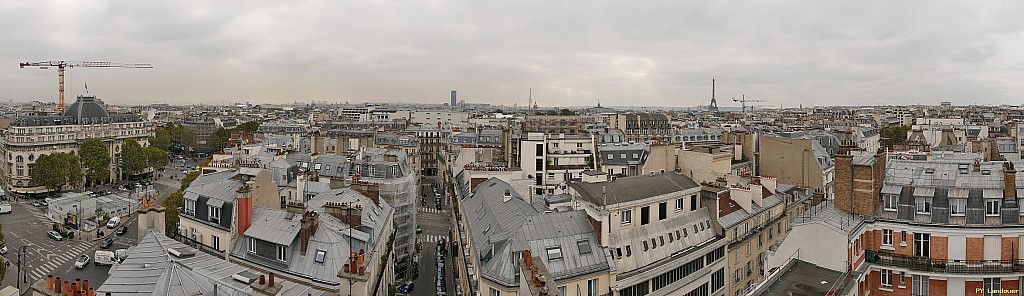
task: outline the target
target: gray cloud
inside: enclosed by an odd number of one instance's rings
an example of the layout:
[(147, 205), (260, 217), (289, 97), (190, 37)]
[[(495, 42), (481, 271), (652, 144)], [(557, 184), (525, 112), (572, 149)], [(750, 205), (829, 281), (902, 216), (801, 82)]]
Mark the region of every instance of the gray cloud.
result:
[(693, 106), (707, 103), (711, 76), (719, 80), (719, 97), (754, 96), (774, 106), (899, 103), (935, 103), (945, 99), (960, 104), (1018, 104), (1024, 92), (1024, 23), (1019, 21), (1024, 1), (898, 1), (894, 2), (762, 1), (499, 1), (245, 1), (121, 1), (6, 1), (0, 7), (0, 56), (8, 66), (0, 68), (0, 99), (51, 100), (56, 96), (55, 70), (17, 69), (16, 62), (58, 59), (153, 63), (156, 69), (70, 69), (69, 93), (81, 94), (84, 81), (92, 85), (90, 91), (113, 103), (148, 103), (290, 102), (294, 100), (444, 102), (450, 89), (456, 89), (466, 101), (524, 105), (529, 87), (542, 105), (603, 105)]

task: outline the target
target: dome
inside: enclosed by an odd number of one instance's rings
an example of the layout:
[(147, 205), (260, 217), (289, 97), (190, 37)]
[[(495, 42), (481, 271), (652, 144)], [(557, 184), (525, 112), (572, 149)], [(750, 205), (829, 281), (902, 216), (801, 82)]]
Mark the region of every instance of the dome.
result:
[(98, 99), (94, 96), (81, 96), (80, 94), (75, 102), (67, 107), (62, 115), (73, 118), (80, 124), (90, 124), (105, 123), (109, 122), (109, 114)]

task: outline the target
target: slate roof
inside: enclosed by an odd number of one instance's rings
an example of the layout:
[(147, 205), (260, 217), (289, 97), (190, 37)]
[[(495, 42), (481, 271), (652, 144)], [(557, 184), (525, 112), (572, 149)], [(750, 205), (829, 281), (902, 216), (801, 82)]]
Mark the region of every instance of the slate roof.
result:
[(570, 186), (585, 200), (599, 206), (605, 206), (603, 190), (606, 190), (608, 204), (614, 204), (628, 202), (699, 187), (691, 178), (677, 173), (670, 172), (663, 174), (657, 174), (653, 176), (647, 175), (618, 178), (614, 181), (606, 182), (589, 183), (577, 181), (571, 182)]
[[(614, 260), (616, 268), (620, 273), (627, 273), (631, 271), (642, 271), (642, 268), (661, 261), (667, 258), (672, 258), (674, 254), (698, 248), (710, 241), (716, 239), (716, 233), (710, 222), (711, 217), (705, 207), (700, 209), (672, 216), (667, 219), (645, 225), (634, 226), (628, 231), (618, 231), (608, 234), (609, 248), (614, 249), (617, 255), (619, 248), (625, 249), (627, 244), (631, 250), (631, 255), (627, 257), (624, 249), (622, 257), (618, 257)], [(679, 239), (668, 239), (669, 235), (675, 236), (676, 231), (680, 232)], [(652, 239), (659, 245), (654, 247), (650, 246)], [(643, 247), (648, 244), (647, 250)]]
[[(600, 247), (586, 214), (582, 211), (572, 211), (542, 214), (521, 197), (511, 185), (497, 178), (492, 178), (478, 185), (471, 197), (462, 200), (471, 238), (480, 262), (478, 268), (482, 277), (507, 287), (519, 286), (518, 270), (514, 263), (519, 252), (529, 248), (534, 256), (539, 256), (556, 281), (607, 270), (611, 268), (604, 250)], [(549, 259), (546, 252), (548, 247), (560, 247), (563, 258), (559, 259)], [(585, 241), (590, 247), (590, 252), (580, 252), (579, 241)], [(506, 192), (511, 195), (509, 200), (505, 202)]]
[(234, 170), (229, 170), (205, 175), (201, 175), (195, 179), (185, 191), (184, 198), (188, 199), (195, 200), (201, 195), (210, 198), (210, 203), (214, 203), (233, 202), (237, 195), (236, 191), (242, 184), (238, 179), (232, 179), (240, 173)]
[[(161, 295), (176, 296), (209, 295), (252, 295), (253, 291), (247, 284), (234, 280), (232, 276), (241, 272), (260, 273), (205, 253), (162, 235), (154, 229), (149, 229), (138, 244), (128, 249), (127, 258), (121, 263), (110, 268), (109, 276), (96, 291), (100, 295), (110, 292), (114, 295)], [(282, 285), (281, 295), (326, 295), (326, 293), (278, 277), (275, 282)], [(178, 258), (166, 252), (171, 248), (190, 251), (196, 255), (186, 258)]]
[[(301, 242), (298, 236), (298, 222), (302, 215), (295, 215), (296, 228), (272, 224), (288, 224), (273, 221), (274, 216), (282, 220), (288, 215), (285, 211), (274, 209), (254, 209), (253, 224), (245, 233), (246, 237), (266, 237), (287, 245), (290, 253), (286, 264), (248, 253), (248, 239), (237, 239), (231, 253), (232, 257), (276, 271), (310, 280), (322, 289), (338, 289), (341, 280), (338, 276), (349, 255), (350, 250), (366, 249), (367, 266), (374, 260), (380, 260), (381, 254), (374, 253), (373, 246), (386, 241), (391, 233), (384, 233), (393, 220), (394, 209), (383, 200), (378, 207), (373, 200), (350, 188), (340, 188), (318, 194), (307, 203), (307, 208), (320, 212), (318, 229), (310, 239), (305, 256), (301, 254), (300, 246)], [(363, 205), (362, 227), (352, 228), (324, 211), (324, 205), (328, 202), (345, 203)], [(319, 263), (314, 260), (318, 249), (326, 252), (324, 263)], [(268, 234), (256, 233), (267, 230), (272, 232)]]
[(314, 162), (314, 169), (316, 163), (322, 164), (318, 172), (318, 174), (323, 177), (344, 177), (348, 175), (347, 163), (348, 161), (346, 157), (340, 155), (326, 154), (322, 154), (317, 156)]

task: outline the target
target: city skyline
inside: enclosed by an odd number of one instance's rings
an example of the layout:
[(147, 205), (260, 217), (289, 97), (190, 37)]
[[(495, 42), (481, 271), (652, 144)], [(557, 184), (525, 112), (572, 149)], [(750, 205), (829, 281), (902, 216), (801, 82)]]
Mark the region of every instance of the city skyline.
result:
[(44, 2), (0, 4), (0, 24), (18, 30), (5, 30), (0, 58), (0, 86), (5, 90), (0, 100), (57, 101), (56, 70), (18, 69), (16, 63), (55, 60), (152, 63), (155, 69), (68, 69), (66, 98), (85, 93), (84, 84), (92, 84), (90, 92), (112, 104), (256, 102), (289, 103), (295, 101), (444, 103), (454, 89), (462, 102), (525, 106), (530, 88), (540, 106), (641, 106), (687, 107), (709, 104), (712, 77), (716, 78), (719, 107), (737, 107), (729, 98), (745, 95), (767, 101), (753, 105), (794, 106), (904, 104), (1015, 104), (1024, 94), (1024, 54), (1013, 49), (1024, 47), (1024, 32), (1016, 18), (1024, 3), (1016, 1), (970, 3), (921, 1), (886, 3), (885, 9), (856, 4), (791, 1), (768, 3), (725, 2), (705, 3), (649, 2), (641, 3), (581, 2), (490, 4), (466, 2), (398, 3), (328, 2), (229, 4), (197, 2), (188, 3), (134, 2)]

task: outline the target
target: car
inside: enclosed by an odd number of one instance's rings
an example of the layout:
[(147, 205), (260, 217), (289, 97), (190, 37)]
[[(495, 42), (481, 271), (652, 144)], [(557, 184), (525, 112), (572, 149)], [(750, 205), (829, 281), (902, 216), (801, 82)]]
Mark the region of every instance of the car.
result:
[(126, 259), (127, 255), (127, 249), (118, 249), (114, 251), (114, 253), (116, 258), (119, 263), (124, 261)]
[(408, 294), (409, 294), (413, 291), (414, 285), (415, 284), (411, 281), (407, 281), (406, 283), (401, 286), (398, 290), (399, 293)]
[(47, 232), (48, 236), (54, 239), (55, 240), (59, 241), (63, 240), (64, 237), (58, 232), (53, 230)]
[(13, 209), (13, 207), (8, 203), (0, 203), (0, 214), (8, 213), (12, 213)]
[(421, 228), (417, 228), (416, 231), (417, 234), (422, 233), (422, 229)]
[(33, 201), (32, 204), (32, 206), (38, 207), (41, 206), (40, 202), (38, 201)]
[(107, 228), (109, 229), (113, 229), (118, 226), (118, 225), (120, 222), (120, 217), (114, 217), (110, 219), (106, 225)]
[(115, 233), (118, 235), (125, 235), (123, 234), (127, 233), (127, 227), (119, 227)]
[(437, 269), (438, 273), (443, 275), (444, 267), (445, 265), (443, 260), (437, 262)]
[(75, 261), (74, 266), (77, 269), (83, 269), (90, 261), (90, 260), (89, 256), (83, 254)]
[(112, 247), (113, 243), (113, 242), (112, 238), (108, 238), (104, 239), (100, 242), (99, 247), (103, 249), (108, 249)]
[(48, 202), (44, 200), (42, 201), (40, 201), (40, 205), (46, 207), (44, 206), (48, 206)]
[(0, 246), (0, 255), (2, 255), (7, 254), (8, 250), (6, 246), (7, 245), (2, 245), (4, 246)]

